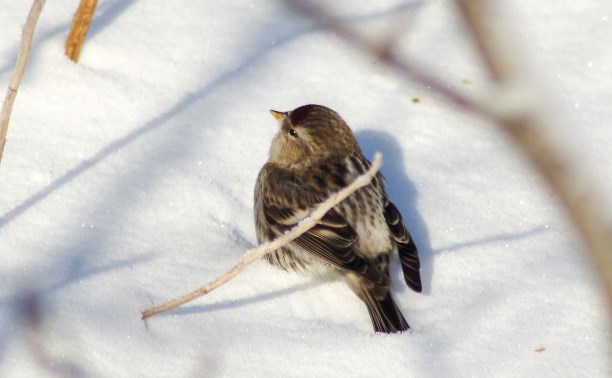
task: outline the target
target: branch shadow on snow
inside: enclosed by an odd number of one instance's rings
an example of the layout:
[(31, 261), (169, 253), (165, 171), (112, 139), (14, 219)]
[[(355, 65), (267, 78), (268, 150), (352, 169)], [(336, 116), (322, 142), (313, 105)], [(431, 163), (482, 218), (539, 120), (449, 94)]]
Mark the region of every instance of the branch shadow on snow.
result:
[(529, 237), (548, 231), (545, 226), (540, 225), (524, 231), (512, 233), (500, 233), (483, 237), (478, 239), (452, 244), (453, 245), (444, 246), (432, 251), (433, 254), (440, 254), (446, 252), (455, 252), (461, 249), (488, 244), (492, 244), (529, 238)]
[[(184, 315), (206, 313), (235, 309), (288, 296), (292, 294), (317, 287), (325, 284), (330, 281), (323, 279), (318, 279), (314, 278), (306, 282), (289, 287), (243, 298), (204, 305), (198, 305), (186, 307), (180, 307), (176, 309), (159, 315), (163, 316)], [(280, 269), (279, 272), (283, 273)]]
[[(114, 153), (124, 148), (160, 127), (173, 118), (191, 108), (195, 103), (212, 94), (229, 82), (240, 78), (242, 73), (247, 72), (247, 68), (255, 65), (272, 52), (293, 41), (312, 33), (319, 32), (326, 29), (319, 26), (305, 25), (299, 22), (292, 23), (292, 18), (285, 15), (277, 18), (281, 24), (278, 28), (267, 25), (263, 33), (268, 33), (256, 39), (261, 42), (261, 46), (252, 53), (245, 56), (234, 68), (230, 68), (202, 86), (199, 90), (187, 93), (174, 104), (149, 121), (120, 138), (116, 139), (84, 161), (78, 164), (57, 178), (46, 187), (33, 194), (21, 203), (0, 216), (0, 229), (9, 223), (62, 187), (106, 159)], [(93, 35), (101, 31), (117, 17), (131, 6), (135, 1), (125, 2), (116, 2), (98, 16), (101, 20), (91, 22)], [(388, 9), (387, 11), (344, 18), (348, 22), (364, 22), (398, 13), (412, 11), (421, 6), (421, 0)], [(287, 30), (286, 25), (298, 24), (282, 36), (270, 35), (273, 30)], [(62, 31), (64, 27), (59, 27), (47, 33), (42, 39), (45, 40)], [(268, 44), (270, 40), (276, 41), (273, 45)], [(297, 21), (303, 19), (295, 15)]]
[(83, 281), (108, 272), (127, 268), (150, 261), (156, 256), (153, 255), (142, 255), (113, 262), (99, 266), (88, 263), (88, 256), (76, 256), (70, 261), (58, 260), (54, 266), (46, 267), (47, 271), (62, 272), (49, 278), (50, 274), (34, 274), (41, 279), (34, 277), (27, 279), (23, 279), (23, 286), (15, 288), (16, 294), (0, 298), (0, 307), (9, 306), (13, 306), (16, 298), (20, 297), (19, 293), (35, 293), (43, 297), (50, 295), (76, 282)]
[(137, 0), (115, 0), (112, 4), (102, 3), (96, 10), (87, 36), (90, 40), (109, 26), (122, 14), (129, 8), (135, 4)]

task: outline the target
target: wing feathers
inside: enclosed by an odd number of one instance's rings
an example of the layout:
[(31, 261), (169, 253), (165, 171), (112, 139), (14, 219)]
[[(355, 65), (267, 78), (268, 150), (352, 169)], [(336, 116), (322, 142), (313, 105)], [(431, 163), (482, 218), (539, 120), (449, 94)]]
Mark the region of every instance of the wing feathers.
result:
[(417, 248), (402, 220), (402, 218), (396, 206), (391, 202), (386, 200), (385, 204), (384, 215), (391, 231), (393, 237), (397, 243), (398, 247), (398, 252), (405, 281), (410, 288), (417, 292), (422, 292), (422, 285), (420, 275), (420, 262)]
[[(318, 224), (302, 235), (294, 240), (295, 244), (302, 249), (321, 258), (330, 264), (356, 273), (370, 280), (375, 284), (387, 287), (390, 285), (389, 280), (381, 270), (367, 260), (355, 253), (353, 247), (358, 237), (355, 231), (337, 210), (331, 209), (321, 220)], [(274, 228), (278, 234), (285, 232), (306, 216), (306, 211), (294, 212), (290, 209), (265, 204), (264, 212), (270, 227)]]

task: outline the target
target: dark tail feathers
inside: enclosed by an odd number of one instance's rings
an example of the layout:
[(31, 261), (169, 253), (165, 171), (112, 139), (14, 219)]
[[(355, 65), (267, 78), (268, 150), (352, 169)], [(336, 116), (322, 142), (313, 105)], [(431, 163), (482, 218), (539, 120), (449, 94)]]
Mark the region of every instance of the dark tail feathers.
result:
[(409, 236), (409, 239), (408, 243), (402, 243), (398, 242), (398, 252), (406, 284), (413, 290), (420, 293), (422, 291), (422, 287), (420, 273), (420, 263), (417, 248), (412, 237)]
[(388, 333), (403, 332), (410, 328), (392, 297), (390, 291), (387, 290), (386, 294), (383, 299), (379, 299), (370, 291), (362, 291), (361, 299), (365, 304), (368, 310), (375, 332)]

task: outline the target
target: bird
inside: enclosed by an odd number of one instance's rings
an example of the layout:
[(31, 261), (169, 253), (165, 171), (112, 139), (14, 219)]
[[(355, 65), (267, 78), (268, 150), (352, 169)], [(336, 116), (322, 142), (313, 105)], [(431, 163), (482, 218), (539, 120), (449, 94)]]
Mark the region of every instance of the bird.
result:
[[(284, 246), (266, 255), (265, 260), (284, 270), (322, 276), (329, 275), (345, 282), (366, 306), (375, 332), (386, 333), (404, 332), (410, 328), (391, 294), (391, 281), (389, 272), (390, 256), (398, 252), (405, 284), (417, 293), (422, 291), (418, 249), (397, 208), (386, 193), (384, 176), (379, 171), (368, 185), (359, 189), (326, 213), (311, 229)], [(277, 121), (279, 128), (271, 143), (268, 159), (257, 176), (254, 193), (254, 212), (257, 243), (270, 242), (295, 226), (332, 194), (342, 189), (367, 170), (372, 165), (364, 156), (353, 133), (345, 121), (333, 110), (322, 105), (308, 104), (286, 112), (270, 111)]]

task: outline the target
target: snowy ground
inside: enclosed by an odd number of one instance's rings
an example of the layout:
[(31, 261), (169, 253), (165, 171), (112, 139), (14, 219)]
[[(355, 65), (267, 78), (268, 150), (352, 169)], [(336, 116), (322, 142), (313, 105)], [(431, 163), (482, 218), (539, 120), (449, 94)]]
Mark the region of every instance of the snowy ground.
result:
[[(73, 364), (86, 376), (390, 376), (405, 377), (492, 376), (611, 377), (609, 325), (602, 293), (581, 246), (551, 195), (502, 135), (478, 119), (449, 106), (429, 90), (406, 82), (372, 58), (364, 57), (335, 37), (274, 2), (228, 1), (223, 2), (102, 0), (78, 65), (62, 55), (76, 1), (48, 1), (38, 24), (31, 60), (15, 106), (0, 175), (0, 377), (47, 376), (52, 365)], [(321, 103), (338, 111), (354, 129), (368, 157), (382, 150), (390, 194), (402, 212), (421, 250), (425, 291), (419, 295), (405, 289), (395, 268), (396, 297), (413, 330), (399, 335), (374, 334), (365, 308), (343, 284), (318, 282), (257, 263), (234, 281), (203, 299), (143, 323), (139, 311), (197, 287), (226, 270), (255, 244), (252, 210), (253, 181), (265, 159), (276, 124), (267, 109), (288, 110), (306, 103)], [(566, 123), (559, 126), (608, 191), (612, 193), (612, 105), (612, 5), (600, 0), (541, 2), (521, 0), (507, 8), (517, 38), (552, 106)], [(341, 2), (331, 7), (354, 25), (379, 33), (400, 13), (409, 25), (402, 49), (439, 73), (451, 87), (476, 92), (487, 80), (449, 1)], [(0, 89), (8, 84), (30, 2), (0, 0)], [(42, 307), (40, 331), (27, 331), (21, 297), (36, 291)]]

